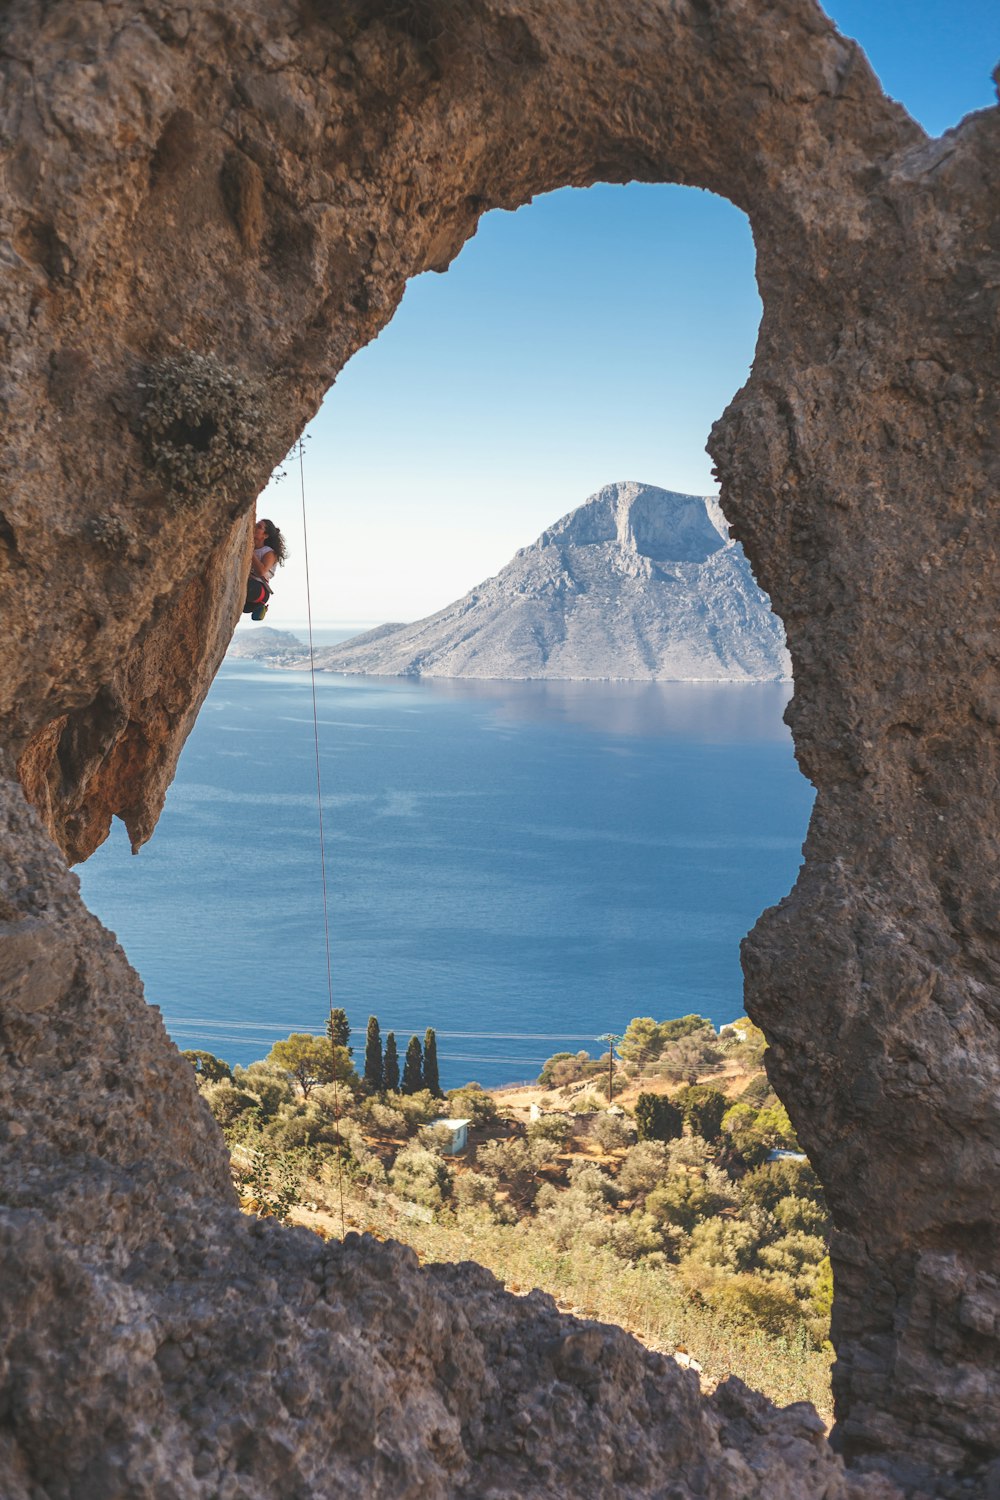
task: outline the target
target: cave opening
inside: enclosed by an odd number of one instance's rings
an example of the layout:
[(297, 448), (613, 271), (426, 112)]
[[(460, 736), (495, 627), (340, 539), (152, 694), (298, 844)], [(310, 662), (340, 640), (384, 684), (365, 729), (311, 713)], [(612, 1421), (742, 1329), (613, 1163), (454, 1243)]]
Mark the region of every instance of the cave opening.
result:
[[(763, 909), (784, 896), (794, 881), (813, 794), (797, 770), (782, 717), (790, 683), (433, 679), (420, 682), (364, 678), (319, 681), (325, 811), (331, 844), (335, 1002), (346, 1006), (356, 1044), (371, 1013), (400, 1038), (436, 1027), (444, 1085), (501, 1084), (536, 1077), (552, 1053), (591, 1049), (605, 1031), (623, 1034), (634, 1017), (703, 1014), (719, 1029), (743, 1014), (738, 944)], [(310, 429), (305, 456), (317, 648), (366, 626), (434, 612), (490, 575), (609, 482), (640, 478), (676, 496), (706, 496), (715, 489), (704, 445), (709, 427), (749, 372), (759, 318), (749, 226), (737, 209), (704, 191), (635, 185), (561, 191), (516, 212), (490, 214), (445, 277), (420, 277), (381, 336), (349, 363)], [(133, 862), (120, 826), (80, 873), (87, 903), (122, 939), (179, 1047), (206, 1051), (245, 1068), (291, 1032), (321, 1032), (326, 1008), (305, 677), (245, 658), (224, 663), (183, 754), (154, 839)], [(291, 547), (262, 636), (244, 623), (234, 641), (245, 646), (276, 628), (302, 632), (303, 552), (294, 467), (259, 498), (257, 512), (277, 519)], [(655, 518), (666, 496), (646, 489), (633, 508), (634, 549), (673, 585), (723, 545), (704, 510), (678, 543)], [(264, 985), (244, 982), (266, 953)]]
[[(44, 537), (10, 590), (12, 748), (32, 742), (35, 801), (67, 848), (78, 802), (89, 802), (95, 839), (111, 806), (132, 807), (140, 838), (151, 829), (179, 747), (233, 628), (248, 498), (151, 487), (133, 400), (162, 333), (193, 350), (215, 343), (238, 374), (276, 365), (299, 424), (351, 346), (371, 337), (413, 267), (445, 264), (486, 201), (516, 203), (533, 190), (622, 171), (710, 184), (749, 207), (769, 313), (750, 389), (735, 400), (714, 439), (739, 527), (780, 607), (797, 654), (794, 720), (799, 756), (819, 790), (806, 865), (792, 895), (747, 944), (748, 999), (767, 1027), (774, 1069), (808, 1132), (837, 1212), (839, 1438), (847, 1453), (962, 1475), (997, 1448), (996, 1403), (988, 1400), (997, 1272), (982, 1225), (996, 1152), (995, 1015), (986, 987), (997, 912), (986, 883), (994, 861), (995, 776), (983, 743), (994, 716), (983, 679), (992, 597), (987, 550), (964, 545), (988, 515), (995, 398), (984, 248), (993, 233), (996, 111), (987, 107), (936, 142), (881, 93), (858, 51), (835, 35), (815, 5), (779, 7), (660, 7), (657, 30), (580, 7), (572, 29), (538, 9), (514, 27), (481, 13), (465, 57), (412, 45), (377, 7), (364, 34), (339, 32), (316, 69), (318, 9), (301, 31), (242, 53), (237, 81), (225, 45), (196, 10), (180, 29), (133, 30), (109, 70), (155, 77), (170, 51), (170, 86), (102, 94), (106, 125), (134, 107), (128, 127), (68, 137), (37, 130), (10, 185), (25, 221), (44, 215), (73, 259), (73, 297), (52, 296), (65, 272), (47, 256), (23, 256), (9, 289), (26, 342), (11, 385), (18, 538)], [(161, 1235), (150, 1206), (172, 1196), (177, 1162), (192, 1166), (207, 1221), (227, 1184), (217, 1136), (175, 1118), (171, 1099), (193, 1089), (119, 960), (84, 915), (16, 798), (8, 833), (15, 871), (29, 848), (39, 892), (11, 889), (11, 1035), (40, 1065), (33, 1094), (16, 1055), (20, 1141), (38, 1157), (94, 1147), (132, 1183), (151, 1185), (135, 1228), (151, 1251), (182, 1224), (181, 1208)], [(135, 719), (102, 739), (109, 756), (57, 757), (59, 728), (110, 681)], [(126, 1053), (161, 1089), (142, 1112), (89, 1087), (94, 1059)], [(55, 1170), (36, 1188), (22, 1171), (12, 1190), (70, 1228), (89, 1263), (98, 1232), (77, 1215)], [(181, 99), (195, 106), (198, 148), (187, 185), (154, 149)], [(210, 519), (211, 557), (175, 516), (192, 499)], [(6, 53), (16, 93), (41, 87), (48, 52), (29, 80), (21, 45)], [(107, 19), (98, 7), (54, 43), (72, 48)], [(172, 583), (182, 573), (190, 609), (179, 641)], [(165, 504), (180, 552), (154, 547)], [(239, 132), (235, 195), (219, 187)], [(81, 1087), (48, 1089), (56, 1057)], [(301, 276), (272, 253), (284, 227)], [(39, 1051), (38, 1006), (60, 1012)], [(99, 263), (101, 284), (129, 292), (86, 302)], [(244, 904), (260, 924), (273, 920), (255, 888)], [(412, 787), (400, 786), (392, 816), (412, 816)], [(109, 1266), (126, 1236), (111, 1234), (96, 1257)], [(286, 792), (272, 772), (261, 806)], [(103, 508), (82, 527), (81, 497)], [(292, 435), (270, 428), (275, 457)], [(197, 617), (200, 592), (220, 603)], [(164, 1374), (181, 1368), (168, 1344)]]

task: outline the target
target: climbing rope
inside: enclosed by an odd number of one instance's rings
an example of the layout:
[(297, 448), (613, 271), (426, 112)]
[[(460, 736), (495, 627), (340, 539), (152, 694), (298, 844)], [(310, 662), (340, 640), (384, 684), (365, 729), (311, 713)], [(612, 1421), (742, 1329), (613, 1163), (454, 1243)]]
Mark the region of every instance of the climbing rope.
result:
[(338, 1143), (336, 1156), (342, 1239), (346, 1231), (343, 1180), (341, 1121), (336, 1046), (333, 1037), (333, 986), (325, 841), (321, 776), (320, 745), (313, 635), (306, 499), (304, 472), (304, 439), (300, 438), (297, 445), (299, 466), (309, 653), (315, 760), (324, 934), (328, 1000), (328, 1028), (331, 1050), (334, 1098), (334, 1112)]

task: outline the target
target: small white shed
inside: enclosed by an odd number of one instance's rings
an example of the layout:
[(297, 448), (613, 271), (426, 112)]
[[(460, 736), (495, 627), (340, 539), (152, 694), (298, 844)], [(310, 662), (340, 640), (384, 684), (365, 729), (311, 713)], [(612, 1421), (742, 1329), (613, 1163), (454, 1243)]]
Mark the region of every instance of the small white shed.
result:
[(444, 1149), (444, 1155), (458, 1155), (466, 1149), (468, 1142), (468, 1127), (472, 1122), (468, 1119), (441, 1117), (428, 1122), (431, 1129), (443, 1128), (449, 1132), (451, 1138), (449, 1143)]

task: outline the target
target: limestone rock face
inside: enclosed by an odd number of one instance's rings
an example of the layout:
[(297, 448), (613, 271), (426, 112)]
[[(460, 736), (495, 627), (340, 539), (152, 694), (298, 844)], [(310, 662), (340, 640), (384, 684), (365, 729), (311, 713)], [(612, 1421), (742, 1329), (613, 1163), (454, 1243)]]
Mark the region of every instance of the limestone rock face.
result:
[[(11, 1497), (390, 1494), (573, 1495), (604, 1493), (839, 1495), (864, 1467), (892, 1470), (911, 1494), (994, 1495), (1000, 1439), (998, 1244), (1000, 1121), (996, 532), (1000, 113), (986, 109), (934, 141), (883, 96), (863, 57), (810, 0), (549, 0), (116, 0), (14, 0), (0, 12), (0, 349), (0, 566), (4, 603), (2, 885), (0, 1096), (4, 1157), (0, 1486)], [(797, 687), (790, 714), (799, 760), (818, 790), (800, 881), (745, 942), (746, 1003), (772, 1043), (768, 1066), (824, 1183), (835, 1220), (836, 1442), (855, 1470), (849, 1481), (797, 1420), (733, 1411), (714, 1443), (680, 1380), (616, 1338), (511, 1302), (456, 1270), (419, 1274), (403, 1256), (362, 1244), (331, 1250), (240, 1221), (227, 1198), (223, 1150), (135, 977), (85, 912), (40, 822), (70, 858), (85, 856), (119, 812), (138, 843), (150, 834), (177, 752), (239, 614), (254, 498), (349, 356), (388, 321), (409, 275), (446, 267), (485, 212), (560, 186), (635, 179), (693, 184), (727, 196), (750, 216), (764, 313), (752, 374), (712, 433), (724, 511), (785, 627)], [(560, 1422), (587, 1463), (546, 1440)]]
[(529, 678), (747, 682), (788, 678), (791, 674), (781, 626), (755, 582), (741, 547), (732, 541), (716, 501), (668, 492), (651, 485), (626, 482), (607, 486), (520, 551), (504, 569), (443, 610), (414, 624), (386, 626), (316, 653), (316, 666), (334, 672), (441, 677), (522, 679)]

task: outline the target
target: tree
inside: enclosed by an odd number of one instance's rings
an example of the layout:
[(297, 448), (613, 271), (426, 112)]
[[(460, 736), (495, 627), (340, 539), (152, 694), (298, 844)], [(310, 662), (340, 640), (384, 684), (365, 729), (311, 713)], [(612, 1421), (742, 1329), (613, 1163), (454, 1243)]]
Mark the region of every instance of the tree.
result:
[(457, 1089), (448, 1091), (447, 1096), (450, 1115), (455, 1118), (469, 1118), (476, 1126), (493, 1126), (498, 1119), (498, 1111), (494, 1099), (476, 1082), (470, 1082)]
[(378, 1092), (382, 1089), (383, 1068), (382, 1045), (378, 1020), (373, 1014), (368, 1020), (365, 1051), (364, 1078), (365, 1083), (371, 1091)]
[(335, 1075), (334, 1059), (329, 1042), (326, 1038), (304, 1033), (293, 1033), (289, 1037), (274, 1044), (266, 1060), (290, 1074), (300, 1086), (304, 1099), (308, 1099), (310, 1093), (316, 1084), (332, 1081)]
[(181, 1053), (193, 1066), (199, 1079), (207, 1083), (212, 1083), (224, 1081), (232, 1081), (233, 1076), (230, 1066), (224, 1061), (205, 1051), (197, 1050), (186, 1050)]
[(440, 1087), (435, 1032), (432, 1028), (428, 1027), (425, 1032), (422, 1075), (423, 1087), (430, 1091), (435, 1097), (444, 1098), (443, 1092)]
[(683, 1114), (668, 1097), (643, 1092), (636, 1098), (635, 1117), (639, 1141), (653, 1140), (665, 1142), (681, 1137), (683, 1126)]
[(674, 1102), (681, 1109), (685, 1122), (694, 1134), (701, 1136), (707, 1142), (714, 1142), (719, 1136), (723, 1117), (728, 1107), (728, 1100), (721, 1091), (700, 1084), (687, 1087), (679, 1091)]
[(353, 1056), (353, 1049), (349, 1045), (351, 1030), (345, 1010), (338, 1007), (332, 1009), (327, 1020), (327, 1035), (332, 1045), (345, 1048), (349, 1056)]
[(622, 1060), (642, 1066), (655, 1061), (659, 1056), (663, 1046), (663, 1039), (660, 1025), (650, 1017), (636, 1017), (629, 1022), (618, 1049)]
[(665, 1046), (657, 1066), (657, 1073), (673, 1082), (687, 1081), (696, 1084), (700, 1072), (715, 1071), (722, 1059), (722, 1054), (715, 1042), (714, 1032), (708, 1031), (697, 1031), (689, 1034)]
[(394, 1032), (389, 1031), (386, 1038), (383, 1065), (382, 1086), (383, 1092), (394, 1092), (398, 1090), (400, 1081), (400, 1073), (397, 1047)]
[(575, 1054), (564, 1052), (555, 1054), (546, 1061), (539, 1076), (538, 1083), (544, 1087), (560, 1088), (601, 1071), (607, 1061), (606, 1056), (603, 1063), (593, 1059), (587, 1051), (582, 1050)]
[(405, 1057), (401, 1086), (401, 1092), (405, 1094), (413, 1094), (419, 1092), (423, 1086), (423, 1078), (422, 1055), (420, 1043), (417, 1037), (413, 1035), (408, 1045)]
[(675, 1042), (682, 1038), (704, 1032), (710, 1040), (715, 1038), (715, 1031), (711, 1021), (695, 1013), (690, 1013), (682, 1017), (660, 1023), (659, 1028), (663, 1045)]

